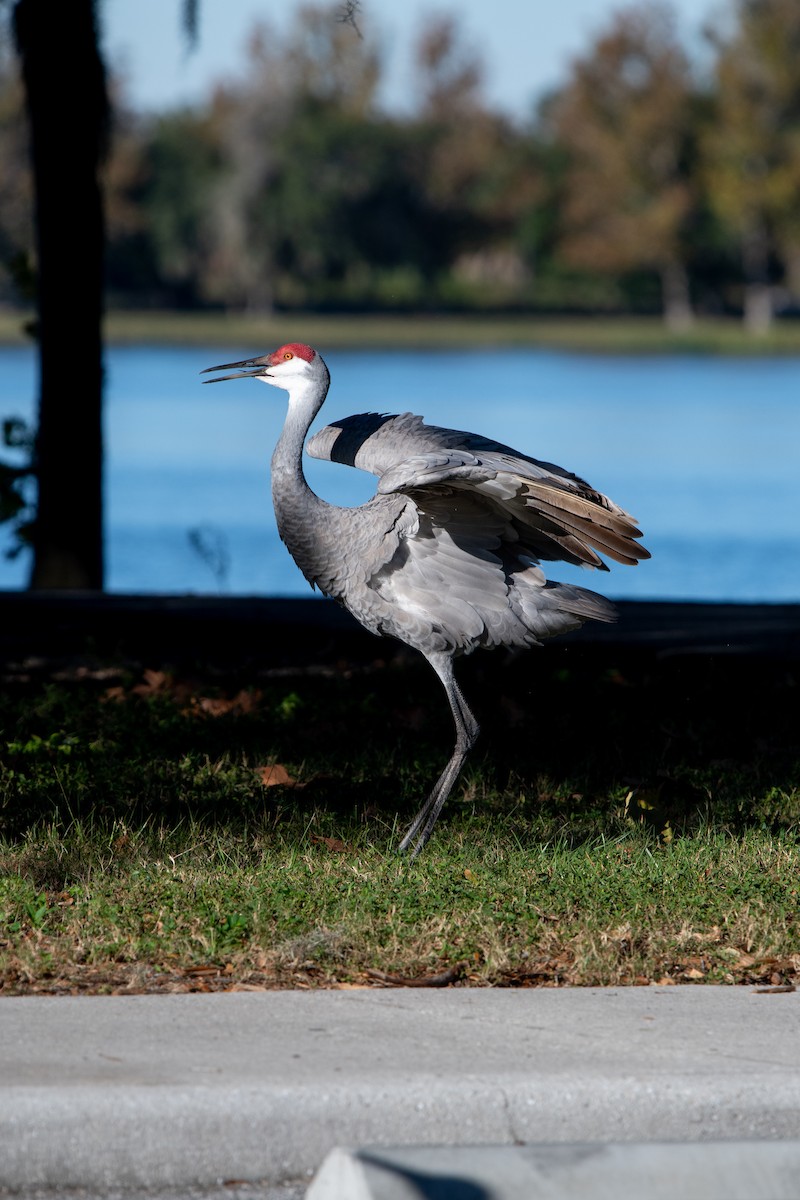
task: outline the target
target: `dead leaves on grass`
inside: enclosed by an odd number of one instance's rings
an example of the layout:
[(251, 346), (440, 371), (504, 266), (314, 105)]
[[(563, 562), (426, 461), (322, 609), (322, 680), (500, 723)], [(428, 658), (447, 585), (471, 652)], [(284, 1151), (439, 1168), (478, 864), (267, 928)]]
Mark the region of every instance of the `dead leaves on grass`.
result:
[(184, 716), (203, 718), (216, 718), (231, 715), (238, 716), (251, 714), (257, 711), (263, 700), (263, 695), (258, 689), (241, 689), (232, 696), (209, 696), (201, 693), (196, 684), (189, 680), (181, 680), (162, 670), (145, 669), (141, 681), (129, 687), (118, 685), (107, 688), (103, 694), (104, 702), (123, 703), (134, 697), (145, 700), (162, 699), (171, 700)]
[(498, 985), (505, 988), (557, 987), (575, 983), (577, 974), (574, 951), (565, 949), (559, 953), (517, 966), (501, 970)]
[(499, 986), (512, 987), (606, 986), (669, 986), (708, 983), (757, 987), (765, 993), (775, 990), (790, 991), (800, 988), (800, 953), (779, 956), (727, 942), (725, 931), (718, 926), (702, 931), (683, 929), (673, 934), (637, 931), (628, 924), (594, 934), (584, 934), (564, 943), (555, 928), (530, 955), (500, 969), (494, 982)]
[[(711, 962), (702, 956), (688, 956), (667, 961), (647, 975), (619, 973), (614, 979), (592, 977), (579, 967), (573, 947), (565, 947), (545, 957), (483, 975), (467, 960), (459, 961), (434, 974), (388, 972), (375, 968), (348, 969), (346, 961), (337, 966), (286, 959), (275, 952), (242, 953), (231, 960), (184, 965), (168, 957), (160, 962), (130, 962), (84, 963), (59, 959), (58, 948), (52, 942), (48, 972), (40, 973), (25, 965), (23, 948), (9, 959), (0, 983), (0, 995), (141, 994), (248, 991), (253, 992), (284, 989), (442, 988), (452, 986), (493, 986), (507, 988), (549, 988), (604, 983), (615, 986), (668, 986), (697, 984), (705, 980), (750, 986), (754, 994), (770, 995), (794, 992), (800, 988), (800, 954), (782, 958), (768, 956), (755, 958), (744, 951), (733, 951), (741, 960), (739, 967), (731, 960), (726, 980), (711, 972)], [(38, 952), (45, 950), (41, 933), (35, 930)]]

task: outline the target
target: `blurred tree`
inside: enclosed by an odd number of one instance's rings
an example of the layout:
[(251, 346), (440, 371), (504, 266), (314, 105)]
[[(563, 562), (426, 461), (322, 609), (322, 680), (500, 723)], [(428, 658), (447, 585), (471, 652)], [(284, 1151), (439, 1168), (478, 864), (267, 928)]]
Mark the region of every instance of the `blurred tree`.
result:
[(413, 182), (426, 207), (429, 281), (438, 273), (451, 272), (456, 282), (472, 288), (483, 302), (520, 295), (529, 279), (529, 263), (519, 249), (519, 228), (541, 196), (541, 177), (527, 139), (511, 122), (489, 109), (483, 83), (483, 66), (478, 54), (465, 43), (462, 31), (454, 15), (428, 17), (416, 44), (416, 101), (410, 132), (414, 139), (412, 155)]
[[(35, 301), (35, 276), (33, 262), (32, 186), (22, 114), (24, 106), (23, 90), (8, 47), (0, 39), (0, 269), (0, 302), (9, 304), (22, 301), (27, 310)], [(11, 525), (12, 543), (6, 554), (15, 558), (29, 542), (32, 526), (33, 506), (32, 434), (25, 422), (6, 408), (0, 427), (0, 444), (4, 451), (11, 451), (11, 459), (0, 459), (0, 523)], [(10, 405), (14, 400), (9, 395), (5, 402)], [(35, 332), (29, 325), (26, 332)]]
[[(531, 208), (531, 161), (526, 139), (507, 121), (490, 112), (483, 98), (478, 61), (464, 49), (454, 21), (428, 22), (418, 50), (418, 105), (407, 119), (386, 117), (376, 104), (381, 75), (380, 53), (368, 27), (361, 39), (340, 19), (341, 5), (305, 6), (285, 36), (262, 27), (251, 40), (248, 65), (238, 82), (218, 88), (206, 113), (183, 114), (180, 152), (168, 152), (175, 178), (169, 188), (147, 188), (145, 196), (153, 232), (164, 231), (158, 250), (160, 269), (180, 259), (189, 232), (197, 254), (201, 296), (207, 301), (258, 311), (281, 306), (436, 305), (468, 292), (480, 296), (518, 292), (527, 267), (515, 244), (517, 227)], [(161, 120), (148, 155), (152, 158), (171, 125)]]
[(0, 40), (0, 269), (0, 301), (7, 303), (21, 297), (27, 302), (32, 302), (34, 286), (32, 256), (33, 235), (32, 212), (32, 184), (25, 127), (20, 118), (24, 108), (24, 94), (17, 70), (7, 46)]
[[(512, 122), (492, 109), (485, 96), (481, 60), (454, 17), (428, 17), (417, 42), (410, 106), (402, 116), (388, 116), (379, 106), (382, 54), (366, 20), (347, 23), (352, 4), (305, 5), (285, 34), (264, 26), (254, 34), (240, 76), (218, 88), (204, 105), (144, 119), (126, 110), (122, 93), (115, 94), (114, 152), (102, 170), (107, 216), (106, 286), (115, 303), (190, 307), (211, 304), (262, 312), (274, 307), (415, 307), (527, 305), (553, 309), (652, 309), (660, 298), (669, 324), (683, 328), (691, 319), (689, 272), (697, 302), (714, 311), (740, 286), (739, 258), (745, 262), (747, 322), (761, 327), (770, 316), (774, 282), (785, 281), (800, 294), (800, 104), (795, 66), (800, 45), (798, 0), (732, 0), (731, 20), (717, 36), (718, 59), (705, 92), (695, 87), (668, 8), (654, 3), (621, 11), (576, 63), (564, 88), (543, 102), (529, 127)], [(14, 119), (14, 84), (5, 79), (0, 62), (0, 256), (13, 263), (19, 285), (35, 278), (32, 256), (13, 252), (28, 239), (30, 192)], [(62, 278), (96, 279), (90, 260), (97, 242), (72, 236), (85, 214), (73, 215), (72, 193), (57, 170), (65, 227)], [(40, 454), (64, 450), (67, 420), (62, 396), (57, 436), (41, 432)], [(43, 505), (40, 532), (56, 523), (55, 500)], [(43, 0), (15, 0), (16, 11), (37, 11)], [(97, 472), (76, 468), (83, 482), (97, 490)], [(72, 116), (55, 141), (78, 137)], [(196, 0), (183, 0), (184, 19), (196, 19)], [(51, 101), (65, 69), (47, 84)], [(88, 0), (76, 0), (76, 11), (94, 12)], [(77, 424), (69, 454), (81, 451)], [(81, 145), (94, 126), (81, 125)], [(100, 343), (80, 337), (86, 350)]]
[(147, 289), (161, 307), (196, 307), (205, 301), (203, 283), (213, 246), (209, 198), (213, 193), (221, 172), (222, 151), (213, 133), (207, 112), (188, 109), (170, 112), (151, 120), (130, 138), (126, 160), (121, 168), (115, 151), (116, 174), (109, 182), (109, 226), (111, 261), (132, 291)]
[(661, 4), (644, 4), (619, 11), (586, 54), (574, 63), (569, 81), (551, 107), (555, 135), (567, 157), (564, 174), (561, 253), (574, 266), (616, 274), (645, 267), (660, 273), (664, 318), (673, 328), (686, 328), (692, 317), (688, 280), (686, 234), (694, 200), (688, 156), (691, 136), (692, 90), (687, 58), (676, 37), (672, 12)]
[(341, 280), (359, 266), (357, 212), (369, 207), (364, 198), (379, 190), (392, 150), (389, 126), (383, 139), (376, 137), (375, 93), (381, 71), (378, 50), (369, 35), (359, 38), (351, 26), (339, 20), (339, 6), (308, 6), (301, 8), (291, 29), (282, 36), (262, 25), (251, 38), (247, 66), (239, 82), (216, 89), (208, 116), (208, 136), (217, 148), (219, 164), (210, 192), (207, 230), (209, 243), (201, 282), (205, 298), (256, 311), (268, 311), (275, 302), (301, 304), (324, 292), (326, 281)]
[(15, 36), (21, 62), (29, 124), (35, 200), (36, 274), (40, 371), (39, 411), (34, 463), (37, 481), (37, 510), (32, 532), (34, 559), (31, 587), (101, 588), (103, 580), (102, 523), (102, 440), (101, 436), (103, 219), (99, 172), (106, 145), (108, 110), (104, 68), (99, 53), (95, 7), (92, 0), (53, 5), (43, 0), (17, 0), (13, 12)]
[[(29, 129), (35, 220), (35, 272), (31, 273), (36, 298), (40, 375), (39, 409), (32, 463), (37, 482), (36, 513), (29, 532), (34, 552), (31, 588), (101, 588), (103, 584), (102, 405), (103, 375), (102, 311), (105, 232), (101, 171), (106, 155), (110, 113), (104, 64), (100, 53), (95, 0), (81, 0), (53, 5), (44, 0), (14, 0), (12, 11), (14, 37), (21, 66)], [(182, 0), (182, 20), (190, 42), (196, 34), (198, 0)], [(4, 427), (5, 444), (19, 448), (26, 439), (12, 421)], [(76, 382), (70, 387), (64, 367), (75, 369)]]
[(168, 296), (161, 296), (162, 286), (158, 274), (154, 243), (143, 201), (150, 177), (146, 155), (149, 139), (146, 132), (149, 122), (133, 113), (127, 105), (123, 87), (119, 79), (111, 79), (111, 100), (113, 111), (113, 140), (102, 176), (105, 206), (106, 230), (105, 281), (107, 302), (123, 307), (130, 303), (146, 304), (153, 299), (168, 305)]
[(800, 61), (800, 6), (796, 0), (736, 0), (734, 21), (726, 32), (708, 32), (717, 49), (713, 112), (703, 140), (704, 173), (711, 206), (740, 242), (744, 277), (744, 317), (747, 328), (757, 333), (768, 329), (773, 313), (775, 269), (779, 264), (795, 296), (800, 296)]
[(599, 272), (568, 262), (562, 253), (563, 215), (566, 202), (569, 156), (557, 134), (553, 114), (558, 107), (559, 93), (554, 91), (544, 95), (537, 104), (525, 129), (522, 150), (528, 163), (525, 175), (527, 183), (525, 203), (514, 233), (515, 244), (528, 268), (531, 279), (527, 294), (539, 309), (554, 311), (619, 311), (625, 307), (625, 297), (617, 275), (607, 271)]
[(479, 55), (465, 43), (463, 33), (455, 16), (448, 14), (426, 16), (416, 46), (416, 62), (417, 80), (415, 89), (418, 114), (446, 126), (485, 112), (484, 87), (484, 71)]

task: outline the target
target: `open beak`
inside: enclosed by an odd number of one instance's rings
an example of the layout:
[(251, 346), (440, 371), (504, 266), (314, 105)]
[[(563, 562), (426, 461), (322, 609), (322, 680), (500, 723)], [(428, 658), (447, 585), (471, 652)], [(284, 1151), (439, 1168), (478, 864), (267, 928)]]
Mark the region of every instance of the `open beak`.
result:
[(239, 378), (258, 378), (268, 374), (269, 361), (267, 356), (210, 367), (200, 373), (206, 373), (225, 370), (233, 371), (234, 373), (220, 376), (202, 382), (205, 384)]

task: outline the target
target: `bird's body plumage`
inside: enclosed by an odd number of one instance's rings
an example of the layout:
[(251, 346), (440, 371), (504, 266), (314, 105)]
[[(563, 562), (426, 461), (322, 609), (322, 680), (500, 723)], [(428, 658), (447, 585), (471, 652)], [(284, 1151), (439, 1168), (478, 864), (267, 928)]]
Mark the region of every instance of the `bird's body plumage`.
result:
[[(547, 582), (538, 563), (555, 559), (606, 569), (597, 549), (625, 562), (635, 562), (642, 552), (634, 539), (640, 535), (629, 515), (582, 480), (552, 464), (525, 457), (509, 447), (474, 434), (425, 425), (421, 418), (408, 413), (397, 416), (362, 414), (324, 427), (306, 445), (310, 456), (357, 466), (378, 476), (377, 497), (357, 510), (340, 510), (356, 538), (363, 527), (371, 539), (369, 548), (359, 545), (354, 558), (369, 570), (368, 589), (390, 609), (389, 617), (404, 630), (412, 614), (415, 618), (412, 645), (464, 654), (480, 646), (532, 646), (543, 638), (578, 627), (585, 619), (614, 620), (614, 611), (609, 602), (587, 589)], [(344, 583), (360, 574), (355, 560), (347, 565)], [(382, 627), (377, 630), (410, 641), (396, 628)], [(359, 598), (356, 615), (364, 622), (364, 600)]]
[(290, 391), (289, 410), (272, 461), (273, 496), (279, 533), (309, 583), (343, 604), (369, 631), (394, 637), (422, 652), (443, 680), (458, 734), (454, 754), (401, 845), (415, 844), (414, 854), (424, 845), (479, 728), (455, 682), (451, 659), (481, 647), (530, 647), (555, 634), (578, 628), (586, 620), (614, 621), (614, 605), (588, 589), (546, 580), (540, 562), (556, 560), (607, 570), (601, 554), (628, 565), (650, 556), (637, 540), (641, 535), (630, 515), (583, 480), (561, 468), (475, 434), (426, 425), (417, 415), (360, 414), (325, 427), (311, 438), (306, 449), (311, 456), (356, 466), (378, 476), (376, 497), (356, 509), (329, 505), (311, 491), (302, 472), (303, 442), (327, 392), (330, 378), (323, 360), (307, 347), (291, 344), (266, 357), (228, 366), (252, 368), (245, 373)]

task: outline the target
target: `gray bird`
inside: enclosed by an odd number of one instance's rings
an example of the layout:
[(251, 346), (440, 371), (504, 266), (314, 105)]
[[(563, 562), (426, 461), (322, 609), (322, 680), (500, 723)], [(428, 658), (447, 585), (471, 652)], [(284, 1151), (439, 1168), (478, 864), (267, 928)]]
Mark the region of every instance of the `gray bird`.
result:
[(206, 369), (236, 371), (208, 382), (251, 377), (289, 392), (288, 411), (271, 463), (273, 501), (280, 535), (308, 582), (343, 605), (368, 631), (395, 637), (422, 652), (444, 685), (457, 734), (453, 754), (399, 845), (414, 858), (427, 842), (439, 815), (480, 729), (455, 679), (453, 659), (481, 647), (531, 647), (547, 638), (579, 627), (588, 619), (613, 622), (616, 610), (605, 598), (581, 587), (546, 580), (539, 563), (554, 560), (608, 570), (600, 555), (631, 566), (650, 555), (636, 540), (642, 536), (631, 515), (572, 473), (475, 434), (427, 425), (416, 415), (359, 414), (327, 426), (311, 437), (306, 449), (312, 457), (359, 467), (378, 476), (377, 495), (359, 508), (330, 506), (311, 490), (303, 474), (302, 455), (306, 436), (327, 395), (331, 376), (322, 357), (305, 344), (288, 343), (271, 354)]

